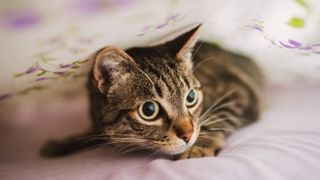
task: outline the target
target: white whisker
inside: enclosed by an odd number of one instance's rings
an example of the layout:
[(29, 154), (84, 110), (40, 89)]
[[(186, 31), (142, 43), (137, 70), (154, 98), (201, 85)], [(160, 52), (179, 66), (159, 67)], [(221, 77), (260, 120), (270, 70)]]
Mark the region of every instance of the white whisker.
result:
[(213, 121), (208, 122), (204, 124), (203, 125), (207, 126), (215, 124), (221, 122), (231, 119), (228, 117), (224, 117), (226, 118), (222, 118), (216, 119)]
[(154, 156), (155, 156), (161, 153), (161, 150), (157, 150), (153, 152), (149, 155), (144, 158), (144, 160), (147, 159), (151, 159), (153, 155)]
[(198, 64), (197, 65), (197, 66), (193, 68), (192, 73), (193, 75), (194, 73), (200, 66), (201, 65), (206, 62), (210, 60), (217, 60), (215, 58), (217, 57), (210, 57), (208, 58), (207, 58), (203, 60)]
[(236, 130), (232, 129), (220, 128), (210, 128), (205, 130), (214, 131), (224, 131), (233, 132)]
[(147, 146), (145, 145), (133, 145), (134, 147), (121, 152), (120, 154), (124, 154), (135, 151), (145, 149), (147, 149)]
[(211, 110), (217, 106), (218, 104), (229, 96), (235, 91), (233, 90), (228, 91), (225, 95), (224, 95), (215, 101), (205, 112), (201, 115), (199, 119), (200, 119), (200, 121), (207, 117), (207, 116), (211, 111)]
[(192, 62), (194, 58), (197, 53), (200, 49), (201, 47), (204, 43), (204, 41), (201, 42), (201, 43), (196, 50), (197, 51), (194, 51), (192, 56), (191, 58)]
[(219, 117), (221, 113), (217, 113), (217, 114), (211, 116), (207, 118), (202, 120), (199, 124), (199, 126), (201, 126), (205, 124), (213, 119), (214, 119)]

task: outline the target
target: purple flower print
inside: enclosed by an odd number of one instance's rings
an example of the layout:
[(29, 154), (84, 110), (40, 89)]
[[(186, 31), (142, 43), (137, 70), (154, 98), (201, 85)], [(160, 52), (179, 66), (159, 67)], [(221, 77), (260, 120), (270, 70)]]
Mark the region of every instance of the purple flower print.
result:
[(39, 68), (38, 66), (33, 66), (29, 68), (25, 73), (26, 74), (30, 74), (40, 69)]
[(74, 64), (61, 64), (60, 63), (59, 68), (65, 69), (68, 68), (75, 69), (81, 67)]
[(162, 29), (172, 24), (173, 23), (181, 21), (186, 16), (181, 16), (181, 14), (179, 13), (175, 13), (177, 14), (174, 14), (165, 19), (165, 21), (159, 24), (153, 25), (149, 25), (142, 28), (140, 33), (137, 34), (137, 36), (141, 36), (140, 37), (145, 35), (149, 33), (149, 31), (153, 31)]
[(315, 44), (309, 44), (305, 43), (305, 44), (298, 41), (297, 40), (289, 39), (286, 41), (278, 40), (274, 40), (266, 31), (265, 33), (264, 27), (262, 24), (262, 22), (258, 22), (251, 25), (247, 25), (246, 27), (257, 31), (263, 35), (263, 37), (273, 45), (277, 47), (294, 50), (294, 51), (298, 51), (311, 54), (320, 54), (320, 45), (319, 43)]
[(63, 38), (56, 36), (54, 36), (50, 38), (46, 41), (48, 44), (54, 45), (55, 44), (63, 44), (64, 42)]
[(144, 27), (143, 26), (142, 31), (146, 31), (150, 29), (152, 26), (149, 25)]
[(312, 50), (312, 47), (310, 46), (304, 46), (306, 47), (301, 47), (298, 49), (303, 50)]
[(320, 48), (318, 50), (317, 47), (320, 47), (320, 45), (320, 44), (307, 45), (309, 44), (304, 45), (301, 43), (295, 40), (289, 39), (288, 42), (288, 44), (281, 41), (278, 42), (282, 45), (282, 46), (286, 48), (299, 50), (304, 51), (309, 51), (310, 53), (319, 54), (320, 54)]
[(279, 41), (279, 42), (283, 47), (293, 49), (300, 49), (307, 48), (306, 46), (302, 46), (302, 43), (299, 42), (295, 40), (289, 39), (288, 42), (290, 44), (285, 43), (281, 41)]
[(105, 7), (103, 0), (77, 0), (72, 6), (71, 8), (83, 14), (88, 15), (94, 15), (99, 13), (103, 11), (104, 11)]
[(71, 64), (60, 64), (59, 67), (62, 68), (69, 68), (75, 65)]
[(61, 75), (65, 75), (69, 73), (70, 72), (64, 71), (56, 71), (58, 72), (53, 72), (54, 74)]
[(40, 12), (39, 14), (37, 11), (30, 9), (25, 9), (23, 10), (18, 10), (7, 12), (2, 15), (2, 19), (4, 22), (5, 26), (6, 26), (12, 29), (23, 29), (33, 27), (39, 24), (40, 24), (41, 20)]
[(173, 20), (179, 17), (180, 15), (180, 13), (179, 13), (172, 15), (167, 18), (167, 20)]
[(167, 22), (156, 26), (157, 29), (161, 29), (169, 24)]
[(291, 46), (281, 41), (278, 42), (283, 46), (283, 47), (292, 49), (295, 48), (297, 47)]
[(40, 68), (37, 64), (34, 64), (34, 65), (27, 69), (25, 72), (21, 73), (17, 73), (13, 76), (16, 78), (20, 77), (24, 75), (31, 74), (41, 69)]
[(253, 27), (255, 30), (262, 32), (264, 30), (260, 27), (257, 26)]
[(40, 77), (42, 78), (38, 78), (34, 81), (44, 81), (50, 79), (47, 77)]
[(288, 41), (292, 46), (297, 48), (301, 47), (301, 43), (297, 41), (290, 39)]
[(14, 95), (9, 93), (8, 94), (4, 94), (0, 95), (0, 101), (4, 100)]
[(107, 0), (109, 1), (103, 0), (75, 0), (73, 4), (71, 5), (71, 9), (73, 9), (78, 12), (85, 15), (93, 15), (98, 14), (102, 12), (105, 12), (106, 9), (111, 7), (122, 7), (127, 6), (132, 4), (137, 0)]
[(114, 5), (116, 6), (120, 6), (121, 7), (130, 5), (136, 1), (137, 0), (113, 0), (109, 1)]

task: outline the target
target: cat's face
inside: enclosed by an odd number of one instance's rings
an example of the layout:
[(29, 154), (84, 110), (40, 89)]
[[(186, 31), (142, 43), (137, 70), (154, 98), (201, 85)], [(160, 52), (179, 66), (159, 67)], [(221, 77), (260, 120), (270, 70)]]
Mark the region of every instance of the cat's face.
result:
[(198, 124), (201, 111), (203, 96), (200, 83), (193, 75), (190, 53), (190, 49), (195, 42), (195, 34), (198, 29), (198, 27), (172, 41), (160, 46), (147, 48), (133, 48), (125, 51), (112, 47), (107, 47), (98, 52), (95, 58), (95, 62), (92, 75), (92, 81), (93, 89), (97, 92), (91, 92), (91, 112), (97, 124), (101, 127), (107, 138), (115, 143), (140, 145), (142, 147), (149, 147), (170, 154), (178, 154), (184, 152), (189, 147), (193, 145), (199, 134), (200, 128)]

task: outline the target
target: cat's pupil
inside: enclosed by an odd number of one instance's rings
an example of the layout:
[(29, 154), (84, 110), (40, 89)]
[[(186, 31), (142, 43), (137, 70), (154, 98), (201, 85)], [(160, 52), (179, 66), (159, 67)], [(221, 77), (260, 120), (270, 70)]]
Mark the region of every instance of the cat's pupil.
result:
[(155, 104), (151, 102), (147, 102), (143, 105), (142, 109), (143, 113), (147, 116), (151, 116), (155, 113), (156, 109), (155, 105), (153, 105)]
[(155, 120), (155, 119), (159, 112), (159, 106), (157, 102), (153, 101), (150, 101), (146, 102), (142, 105), (140, 106), (138, 110), (140, 117), (141, 117), (145, 120), (149, 121), (151, 120)]
[(191, 90), (187, 96), (187, 98), (186, 98), (189, 103), (192, 103), (195, 99), (195, 94), (194, 90)]

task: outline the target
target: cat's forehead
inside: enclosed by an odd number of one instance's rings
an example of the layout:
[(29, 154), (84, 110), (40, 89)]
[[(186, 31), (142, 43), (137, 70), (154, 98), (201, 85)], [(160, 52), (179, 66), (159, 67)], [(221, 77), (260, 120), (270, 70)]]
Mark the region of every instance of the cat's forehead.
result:
[[(182, 63), (177, 60), (175, 56), (172, 55), (165, 49), (157, 47), (158, 48), (133, 48), (126, 51), (132, 58), (138, 66), (142, 73), (139, 74), (138, 82), (134, 82), (141, 85), (149, 81), (151, 86), (139, 86), (140, 89), (137, 89), (138, 92), (144, 89), (143, 92), (149, 92), (148, 95), (144, 93), (144, 97), (152, 97), (158, 99), (160, 103), (169, 108), (180, 108), (183, 104), (186, 94), (190, 89), (197, 85), (196, 80), (193, 76), (191, 70), (184, 67)], [(145, 88), (151, 88), (152, 86), (153, 90)]]
[(166, 61), (167, 62), (169, 61), (173, 63), (178, 63), (175, 58), (175, 56), (170, 53), (168, 49), (162, 46), (156, 46), (154, 47), (149, 47), (143, 48), (145, 47), (139, 48), (140, 47), (131, 48), (126, 50), (126, 53), (132, 57), (134, 61), (138, 64), (143, 64), (146, 60), (151, 62), (155, 62), (159, 64), (162, 64), (162, 61)]

